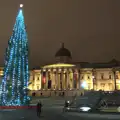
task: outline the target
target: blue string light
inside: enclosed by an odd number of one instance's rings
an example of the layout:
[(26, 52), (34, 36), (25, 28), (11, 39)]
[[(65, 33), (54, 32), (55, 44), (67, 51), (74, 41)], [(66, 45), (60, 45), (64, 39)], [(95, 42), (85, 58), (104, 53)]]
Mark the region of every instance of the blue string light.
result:
[[(0, 90), (2, 92), (0, 98), (2, 106), (3, 105), (21, 105), (26, 103), (27, 101), (27, 90), (26, 90), (28, 86), (29, 75), (28, 60), (28, 40), (26, 31), (24, 22), (24, 18), (23, 13), (21, 8), (20, 9), (16, 18), (16, 21), (13, 28), (13, 32), (11, 37), (10, 38), (8, 46), (6, 53), (5, 61), (4, 72), (4, 73)], [(24, 7), (23, 6), (21, 3), (20, 7)], [(11, 86), (8, 85), (10, 84)]]

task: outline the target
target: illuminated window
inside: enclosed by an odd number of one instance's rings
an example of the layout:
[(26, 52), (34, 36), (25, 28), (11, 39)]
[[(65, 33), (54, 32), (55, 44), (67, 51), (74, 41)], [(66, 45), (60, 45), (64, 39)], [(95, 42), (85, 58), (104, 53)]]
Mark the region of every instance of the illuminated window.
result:
[(118, 90), (120, 90), (120, 84), (116, 84), (117, 91)]
[(115, 78), (118, 79), (118, 75), (115, 75)]
[(39, 90), (39, 86), (37, 86), (37, 90)]
[(103, 81), (104, 77), (104, 73), (101, 73), (101, 78)]
[(109, 75), (109, 79), (112, 79), (112, 75)]
[(81, 76), (81, 79), (84, 79), (84, 76)]
[(3, 74), (3, 71), (0, 71), (0, 76), (4, 75)]
[(104, 90), (105, 84), (103, 83), (101, 83), (101, 89)]

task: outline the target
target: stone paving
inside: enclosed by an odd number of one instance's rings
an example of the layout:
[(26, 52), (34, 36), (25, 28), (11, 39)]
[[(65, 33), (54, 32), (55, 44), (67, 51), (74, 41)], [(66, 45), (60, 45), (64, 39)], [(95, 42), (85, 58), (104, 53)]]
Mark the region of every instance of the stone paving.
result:
[(39, 120), (37, 119), (46, 120), (50, 120), (57, 119), (58, 115), (60, 119), (61, 120), (63, 119), (64, 120), (64, 116), (63, 118), (62, 115), (59, 115), (63, 112), (61, 110), (63, 109), (59, 108), (50, 107), (48, 108), (43, 108), (43, 113), (42, 113), (40, 118), (38, 118), (36, 113), (36, 109), (25, 109), (17, 110), (19, 109), (15, 110), (8, 110), (0, 111), (0, 120)]
[(38, 100), (39, 100), (45, 105), (64, 105), (65, 101), (65, 100), (69, 100), (73, 98), (69, 97), (64, 97), (66, 98), (58, 97), (51, 97), (47, 98), (37, 97), (36, 98), (32, 98), (31, 104), (35, 104), (33, 105), (37, 104)]
[(18, 110), (6, 111), (0, 112), (0, 120), (40, 120), (38, 119), (43, 120), (74, 120), (72, 119), (77, 120), (119, 120), (120, 116), (120, 115), (112, 115), (108, 114), (104, 115), (100, 114), (82, 113), (72, 113), (74, 112), (70, 113), (71, 112), (67, 113), (62, 113), (61, 108), (58, 109), (50, 107), (48, 110), (48, 108), (44, 108), (40, 118), (38, 118), (36, 114), (36, 110), (34, 109), (30, 109)]

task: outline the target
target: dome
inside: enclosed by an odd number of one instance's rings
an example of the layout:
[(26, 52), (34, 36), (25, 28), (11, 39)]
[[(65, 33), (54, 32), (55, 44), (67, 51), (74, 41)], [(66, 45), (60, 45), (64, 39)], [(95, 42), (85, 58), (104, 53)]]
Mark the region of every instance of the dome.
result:
[(71, 58), (71, 54), (69, 50), (64, 47), (64, 43), (62, 43), (62, 45), (60, 49), (56, 52), (55, 57), (62, 57), (63, 56)]

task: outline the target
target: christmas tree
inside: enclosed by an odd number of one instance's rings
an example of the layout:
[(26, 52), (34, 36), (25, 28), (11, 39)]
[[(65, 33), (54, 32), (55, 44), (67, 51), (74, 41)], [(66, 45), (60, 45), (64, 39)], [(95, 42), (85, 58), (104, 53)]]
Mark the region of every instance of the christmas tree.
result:
[(22, 9), (23, 5), (21, 4), (19, 9), (18, 14), (16, 18), (16, 22), (15, 22), (12, 35), (9, 40), (8, 43), (8, 47), (6, 50), (5, 62), (4, 69), (4, 73), (1, 85), (1, 105), (24, 105), (27, 101), (27, 89), (29, 77), (28, 62), (28, 40), (25, 26), (24, 22), (24, 18)]

